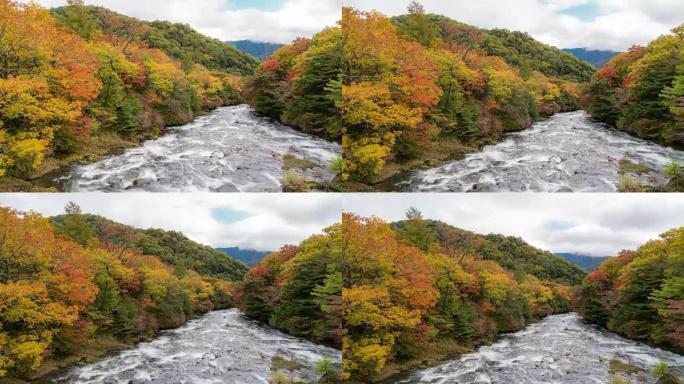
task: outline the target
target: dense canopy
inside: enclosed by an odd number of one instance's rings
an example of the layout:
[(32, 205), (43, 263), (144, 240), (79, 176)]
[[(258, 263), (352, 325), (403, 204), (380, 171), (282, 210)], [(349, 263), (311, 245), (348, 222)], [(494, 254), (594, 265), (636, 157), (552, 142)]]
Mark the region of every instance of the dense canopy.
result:
[(636, 46), (612, 59), (594, 75), (588, 94), (588, 109), (593, 117), (644, 138), (668, 145), (684, 147), (684, 25), (673, 29), (672, 34), (661, 36), (646, 47)]
[[(223, 254), (212, 254), (209, 249), (173, 234), (156, 231), (141, 231), (94, 216), (83, 215), (77, 205), (69, 203), (63, 216), (50, 220), (36, 213), (0, 208), (0, 377), (28, 378), (39, 372), (44, 373), (61, 365), (98, 357), (141, 340), (153, 337), (161, 330), (180, 326), (194, 316), (211, 310), (232, 307), (236, 285), (246, 270), (245, 266)], [(215, 266), (218, 255), (226, 261)]]
[[(343, 307), (345, 330), (343, 341), (344, 377), (352, 382), (373, 382), (428, 361), (435, 361), (457, 353), (462, 353), (494, 340), (499, 333), (519, 330), (532, 321), (570, 310), (571, 288), (562, 282), (576, 281), (582, 277), (582, 272), (561, 259), (533, 248), (519, 240), (479, 236), (432, 221), (424, 220), (418, 210), (412, 209), (407, 213), (407, 220), (393, 226), (376, 218), (364, 218), (349, 214), (343, 214), (346, 271), (344, 276)], [(565, 267), (557, 272), (550, 272), (555, 264)], [(538, 269), (529, 259), (543, 264)], [(508, 260), (521, 260), (519, 264), (513, 263), (509, 266)]]
[(426, 14), (420, 5), (415, 2), (409, 8), (409, 14), (391, 19), (377, 12), (364, 12), (348, 7), (343, 8), (342, 31), (345, 44), (342, 62), (343, 82), (342, 118), (345, 130), (343, 179), (359, 183), (375, 183), (404, 170), (449, 159), (457, 155), (475, 150), (483, 144), (497, 142), (505, 132), (527, 128), (536, 120), (555, 113), (579, 108), (579, 82), (588, 81), (593, 71), (591, 65), (555, 48), (539, 43), (523, 33), (500, 30), (486, 31), (440, 16)]
[(661, 235), (660, 239), (647, 242), (635, 251), (627, 250), (605, 262), (584, 279), (576, 299), (576, 307), (584, 318), (633, 339), (653, 344), (666, 346), (684, 353), (684, 226), (667, 232)]
[(26, 4), (11, 0), (0, 0), (0, 27), (4, 31), (0, 36), (0, 175), (20, 180), (34, 178), (65, 164), (84, 159), (94, 159), (115, 149), (133, 145), (142, 140), (158, 136), (165, 126), (184, 124), (208, 110), (240, 101), (240, 76), (252, 73), (259, 62), (230, 45), (201, 35), (186, 26), (162, 22), (143, 22), (99, 7), (85, 6), (80, 0), (70, 0), (68, 6), (49, 11), (33, 3)]

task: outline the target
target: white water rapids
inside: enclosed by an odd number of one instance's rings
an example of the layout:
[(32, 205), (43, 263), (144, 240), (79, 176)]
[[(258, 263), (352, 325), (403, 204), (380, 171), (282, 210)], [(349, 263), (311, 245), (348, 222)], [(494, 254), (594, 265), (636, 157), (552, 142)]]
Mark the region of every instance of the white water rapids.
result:
[(274, 374), (271, 367), (273, 357), (278, 356), (303, 366), (295, 372), (304, 382), (317, 382), (318, 376), (313, 369), (315, 364), (327, 357), (337, 364), (341, 364), (341, 352), (331, 348), (314, 344), (303, 339), (295, 338), (246, 318), (237, 309), (212, 312), (177, 329), (167, 332), (152, 342), (140, 344), (135, 348), (93, 364), (75, 369), (54, 381), (58, 383), (101, 384), (266, 384)]
[(57, 180), (63, 190), (70, 192), (133, 192), (137, 191), (160, 192), (280, 192), (283, 173), (283, 156), (290, 154), (311, 162), (312, 166), (305, 170), (303, 176), (308, 180), (322, 182), (330, 181), (334, 176), (329, 169), (330, 163), (342, 154), (341, 145), (302, 133), (266, 118), (257, 115), (246, 105), (221, 108), (186, 125), (169, 129), (168, 133), (158, 139), (145, 142), (142, 146), (126, 150), (123, 154), (106, 158), (93, 164), (77, 166), (66, 176)]
[[(613, 358), (648, 371), (660, 362), (665, 362), (680, 375), (684, 375), (684, 356), (679, 355), (640, 343), (629, 340), (586, 323), (577, 314), (553, 315), (519, 332), (503, 336), (494, 345), (481, 347), (474, 352), (432, 368), (416, 372), (407, 379), (398, 382), (402, 384), (428, 383), (433, 384), (604, 384), (610, 383), (609, 362)], [(649, 383), (653, 381), (643, 381), (639, 383)]]
[(667, 181), (660, 171), (674, 160), (684, 161), (684, 152), (665, 147), (630, 135), (592, 120), (584, 111), (558, 114), (526, 130), (508, 135), (505, 140), (498, 144), (484, 147), (480, 152), (469, 154), (463, 159), (434, 168), (416, 172), (397, 185), (401, 190), (413, 192), (521, 192), (527, 191), (540, 192), (615, 192), (619, 179), (619, 161), (623, 159), (650, 167), (654, 171), (643, 176), (646, 183), (663, 184)]

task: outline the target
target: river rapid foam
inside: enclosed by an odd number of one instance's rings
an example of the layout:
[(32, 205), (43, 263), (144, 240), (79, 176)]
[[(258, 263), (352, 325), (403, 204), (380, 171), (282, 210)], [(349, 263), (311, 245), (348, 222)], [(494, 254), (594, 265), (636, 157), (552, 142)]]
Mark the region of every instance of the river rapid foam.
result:
[(541, 192), (615, 192), (619, 179), (619, 162), (623, 159), (648, 166), (654, 171), (640, 176), (640, 181), (653, 185), (665, 184), (666, 180), (660, 171), (674, 160), (684, 161), (684, 151), (679, 151), (637, 138), (591, 119), (585, 111), (558, 114), (526, 130), (508, 135), (505, 140), (498, 144), (484, 147), (480, 152), (469, 154), (464, 158), (432, 169), (417, 171), (397, 184), (400, 190), (414, 192), (520, 192), (528, 191)]
[(175, 330), (168, 331), (152, 342), (140, 344), (135, 348), (93, 364), (77, 368), (52, 382), (59, 383), (104, 384), (267, 384), (274, 373), (271, 369), (273, 357), (278, 356), (302, 366), (295, 372), (299, 379), (309, 382), (316, 382), (318, 377), (313, 368), (321, 360), (328, 358), (341, 365), (341, 352), (331, 348), (314, 344), (308, 341), (290, 336), (244, 317), (237, 309), (212, 312)]
[(503, 336), (499, 341), (490, 346), (483, 346), (474, 352), (432, 368), (416, 372), (398, 383), (403, 384), (429, 383), (434, 384), (590, 384), (605, 384), (610, 382), (609, 361), (613, 358), (634, 365), (648, 371), (660, 362), (665, 362), (679, 374), (684, 375), (684, 356), (679, 355), (624, 338), (586, 323), (576, 314), (554, 315), (519, 332)]
[(221, 108), (186, 125), (169, 129), (167, 134), (158, 139), (145, 142), (142, 146), (126, 150), (123, 154), (106, 158), (93, 164), (75, 167), (65, 176), (55, 181), (67, 192), (134, 192), (139, 191), (160, 192), (281, 192), (281, 180), (285, 172), (283, 168), (283, 157), (288, 154), (308, 161), (310, 165), (300, 172), (305, 179), (325, 183), (335, 176), (329, 169), (330, 163), (342, 154), (341, 145), (305, 134), (266, 118), (258, 116), (246, 105)]

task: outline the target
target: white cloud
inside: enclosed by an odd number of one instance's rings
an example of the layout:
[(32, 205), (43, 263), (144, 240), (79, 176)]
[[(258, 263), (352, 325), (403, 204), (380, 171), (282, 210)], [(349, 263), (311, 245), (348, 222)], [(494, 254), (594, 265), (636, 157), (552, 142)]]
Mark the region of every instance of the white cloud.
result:
[[(667, 33), (674, 27), (684, 22), (684, 7), (681, 0), (595, 0), (599, 14), (594, 20), (584, 21), (577, 17), (560, 12), (577, 5), (590, 4), (591, 0), (519, 0), (511, 1), (489, 0), (421, 0), (425, 7), (431, 13), (442, 14), (463, 22), (486, 28), (504, 28), (523, 31), (545, 43), (564, 48), (587, 47), (597, 49), (623, 50), (635, 44), (646, 44), (660, 35)], [(374, 9), (393, 16), (405, 13), (405, 8), (409, 1), (385, 0), (344, 0), (345, 4), (365, 10)]]
[[(227, 2), (223, 0), (144, 0), (85, 0), (86, 4), (103, 6), (120, 13), (146, 20), (164, 20), (189, 24), (201, 33), (226, 41), (247, 39), (267, 42), (288, 43), (298, 37), (309, 37), (327, 26), (333, 26), (341, 18), (341, 0), (287, 0), (279, 10), (267, 11), (256, 9), (243, 9), (235, 10), (227, 8)], [(37, 0), (36, 2), (47, 7), (62, 6), (65, 0)]]
[[(537, 247), (555, 252), (579, 252), (600, 256), (613, 255), (623, 249), (633, 249), (667, 230), (684, 225), (684, 195), (672, 194), (653, 195), (639, 194), (325, 194), (0, 194), (0, 205), (21, 210), (34, 210), (48, 216), (60, 214), (68, 201), (75, 201), (87, 212), (101, 215), (115, 221), (141, 228), (156, 228), (179, 231), (198, 242), (216, 247), (235, 246), (265, 250), (274, 250), (285, 244), (295, 244), (341, 219), (342, 210), (366, 216), (374, 215), (389, 221), (401, 220), (407, 209), (413, 206), (421, 210), (425, 217), (443, 221), (451, 225), (483, 234), (498, 233), (520, 237)], [(234, 223), (221, 222), (212, 216), (212, 209), (219, 208), (245, 212), (248, 218)]]
[[(656, 195), (638, 194), (633, 195), (617, 194), (431, 194), (360, 195), (345, 195), (344, 210), (365, 216), (374, 215), (388, 221), (401, 220), (407, 209), (413, 206), (421, 210), (426, 218), (440, 220), (457, 227), (483, 234), (498, 233), (520, 237), (534, 246), (554, 252), (578, 252), (601, 256), (611, 256), (623, 249), (632, 249), (670, 229), (684, 225), (684, 196), (675, 194)], [(570, 225), (551, 225), (559, 222)]]
[[(334, 195), (324, 194), (273, 195), (265, 194), (94, 194), (0, 194), (0, 205), (24, 211), (33, 210), (47, 216), (57, 215), (63, 212), (64, 205), (70, 201), (77, 202), (86, 213), (97, 214), (118, 222), (140, 228), (157, 228), (182, 232), (192, 240), (215, 247), (236, 246), (261, 250), (275, 250), (286, 244), (296, 244), (330, 225), (340, 221), (342, 209), (340, 199)], [(247, 213), (247, 219), (233, 223), (222, 222), (212, 217), (212, 209), (229, 209)]]

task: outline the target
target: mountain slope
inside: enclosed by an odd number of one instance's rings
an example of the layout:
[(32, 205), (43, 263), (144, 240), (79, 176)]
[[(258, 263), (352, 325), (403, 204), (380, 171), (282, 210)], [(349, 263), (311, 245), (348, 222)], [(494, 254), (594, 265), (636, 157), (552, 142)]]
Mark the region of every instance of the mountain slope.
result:
[(370, 189), (397, 174), (425, 166), (432, 166), (500, 140), (506, 132), (517, 131), (530, 127), (533, 122), (556, 113), (580, 108), (580, 83), (590, 80), (594, 70), (591, 65), (558, 49), (536, 41), (526, 34), (497, 29), (489, 31), (467, 25), (443, 16), (427, 14), (421, 9), (411, 9), (411, 14), (390, 18), (377, 12), (364, 12), (346, 6), (343, 10), (342, 30), (344, 34), (342, 119), (347, 133), (343, 179), (349, 182), (350, 189)]
[(249, 266), (253, 266), (260, 262), (264, 257), (271, 253), (271, 252), (260, 251), (248, 249), (243, 249), (239, 247), (231, 247), (227, 248), (216, 248), (217, 251), (227, 254), (231, 257), (241, 261)]
[[(519, 69), (523, 75), (538, 71), (549, 77), (556, 77), (578, 82), (585, 82), (590, 80), (594, 70), (591, 66), (575, 57), (557, 48), (540, 42), (523, 32), (500, 29), (487, 30), (465, 24), (441, 15), (432, 15), (428, 15), (430, 22), (434, 26), (437, 38), (444, 41), (462, 45), (463, 50), (466, 46), (471, 53), (481, 51), (488, 55), (502, 58), (510, 65)], [(397, 25), (404, 30), (411, 28), (411, 15), (404, 15), (395, 18)]]
[[(519, 238), (497, 234), (482, 235), (455, 227), (439, 221), (425, 220), (426, 227), (435, 233), (437, 243), (446, 251), (450, 253), (457, 252), (463, 257), (467, 255), (477, 255), (486, 260), (494, 261), (511, 272), (521, 271), (541, 279), (569, 285), (578, 285), (587, 274), (581, 268), (550, 252), (541, 250), (528, 244), (523, 240)], [(393, 224), (401, 231), (407, 225), (408, 221), (404, 221)]]
[(590, 272), (596, 269), (597, 267), (610, 258), (611, 257), (597, 257), (585, 255), (574, 253), (556, 253), (557, 256), (559, 256), (572, 263), (579, 266), (585, 270)]
[(644, 47), (636, 46), (610, 60), (606, 65), (597, 71), (588, 90), (587, 107), (592, 117), (648, 140), (671, 146), (684, 146), (684, 79), (684, 24), (672, 30), (671, 34), (663, 35)]
[[(182, 233), (157, 229), (139, 229), (112, 221), (101, 216), (89, 215), (82, 215), (87, 223), (95, 229), (96, 236), (112, 246), (122, 246), (139, 249), (143, 254), (157, 257), (167, 265), (174, 268), (191, 269), (201, 274), (233, 281), (241, 281), (247, 270), (246, 265), (231, 257), (208, 246), (202, 245), (190, 240)], [(65, 216), (58, 216), (50, 219), (59, 227), (64, 221)]]
[[(158, 21), (148, 22), (120, 14), (103, 7), (93, 6), (87, 6), (86, 10), (88, 14), (95, 18), (98, 26), (105, 31), (120, 32), (125, 28), (125, 36), (144, 43), (151, 48), (159, 49), (171, 57), (180, 61), (186, 65), (201, 64), (207, 68), (226, 71), (242, 75), (252, 74), (259, 64), (254, 58), (238, 49), (232, 45), (201, 34), (185, 24), (173, 23), (166, 21)], [(68, 7), (52, 8), (53, 13), (62, 19), (66, 19)]]
[(76, 204), (70, 203), (64, 215), (49, 219), (34, 212), (18, 212), (0, 206), (0, 232), (3, 240), (0, 249), (0, 326), (0, 382), (4, 382), (2, 378), (33, 380), (52, 371), (77, 363), (93, 360), (157, 336), (161, 330), (178, 327), (194, 317), (212, 310), (232, 308), (234, 290), (247, 269), (244, 265), (221, 254), (191, 241), (176, 233), (138, 230), (97, 216), (83, 215)]
[[(470, 351), (495, 339), (499, 334), (520, 330), (528, 324), (552, 314), (570, 311), (571, 288), (560, 281), (576, 281), (584, 272), (561, 259), (527, 245), (518, 239), (481, 236), (457, 229), (442, 223), (423, 219), (419, 212), (411, 210), (406, 221), (389, 225), (376, 217), (366, 218), (344, 213), (343, 218), (346, 268), (344, 278), (344, 318), (346, 334), (343, 346), (344, 375), (352, 381), (365, 383), (382, 382), (392, 375)], [(547, 280), (536, 276), (552, 276)]]
[(592, 50), (584, 48), (573, 48), (569, 49), (563, 49), (563, 51), (567, 52), (573, 55), (578, 58), (590, 63), (596, 67), (599, 68), (603, 66), (614, 57), (621, 53), (616, 51), (596, 50)]
[(228, 43), (233, 45), (237, 48), (244, 52), (253, 56), (263, 61), (264, 60), (271, 56), (274, 52), (283, 47), (283, 44), (279, 44), (263, 42), (248, 40), (241, 40), (237, 41), (229, 41)]

